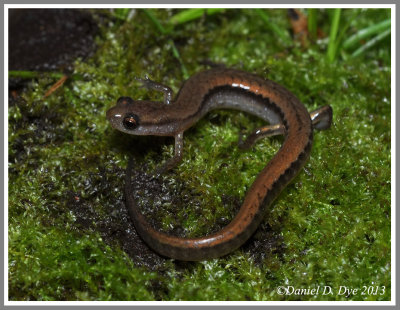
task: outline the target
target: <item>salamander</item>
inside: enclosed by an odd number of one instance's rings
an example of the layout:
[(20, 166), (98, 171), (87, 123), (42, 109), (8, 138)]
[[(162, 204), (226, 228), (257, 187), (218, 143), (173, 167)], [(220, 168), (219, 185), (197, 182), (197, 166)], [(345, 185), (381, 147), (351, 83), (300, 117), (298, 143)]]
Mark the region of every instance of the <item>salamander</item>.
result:
[(196, 74), (186, 80), (173, 101), (173, 91), (169, 87), (146, 78), (140, 80), (144, 87), (160, 91), (164, 94), (164, 100), (160, 102), (143, 100), (134, 100), (130, 97), (121, 97), (117, 100), (116, 105), (108, 110), (106, 116), (112, 127), (127, 134), (144, 135), (171, 136), (175, 138), (175, 147), (174, 156), (157, 169), (154, 174), (158, 175), (174, 167), (181, 161), (183, 153), (183, 133), (211, 110), (220, 109), (230, 109), (242, 111), (256, 116), (265, 121), (266, 125), (251, 132), (244, 141), (239, 138), (239, 148), (248, 149), (260, 138), (277, 135), (284, 135), (284, 141), (278, 151), (258, 175), (248, 191), (238, 213), (230, 223), (218, 232), (198, 238), (186, 238), (168, 235), (154, 229), (139, 210), (131, 186), (131, 174), (132, 166), (128, 165), (126, 176), (125, 189), (126, 204), (131, 218), (139, 235), (152, 249), (162, 255), (179, 260), (190, 261), (204, 260), (223, 256), (240, 247), (255, 231), (263, 219), (268, 207), (279, 194), (299, 172), (309, 158), (313, 140), (313, 129), (324, 130), (331, 126), (333, 110), (329, 105), (323, 106), (310, 113), (295, 95), (277, 83), (247, 72), (226, 68), (213, 68)]

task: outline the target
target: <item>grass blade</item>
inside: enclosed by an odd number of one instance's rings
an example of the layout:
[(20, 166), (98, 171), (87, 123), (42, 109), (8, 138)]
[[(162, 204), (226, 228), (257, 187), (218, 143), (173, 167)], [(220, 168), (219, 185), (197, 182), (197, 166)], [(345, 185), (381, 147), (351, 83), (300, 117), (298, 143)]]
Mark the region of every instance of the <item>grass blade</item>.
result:
[[(48, 77), (52, 78), (59, 79), (63, 78), (65, 75), (64, 73), (56, 72), (46, 72), (32, 71), (16, 70), (12, 70), (8, 72), (8, 77), (11, 78), (17, 78), (30, 79), (42, 77)], [(74, 74), (68, 77), (71, 79), (74, 80), (81, 80), (84, 78), (83, 77), (77, 74)]]
[(143, 11), (153, 23), (161, 34), (167, 34), (168, 32), (162, 25), (160, 22), (152, 12), (152, 11), (147, 9), (143, 9)]
[(130, 13), (132, 9), (122, 8), (116, 8), (114, 11), (114, 16), (119, 19), (123, 21), (125, 21), (127, 20)]
[(206, 14), (206, 15), (210, 15), (221, 12), (225, 11), (225, 9), (223, 8), (199, 8), (197, 9), (188, 9), (181, 11), (170, 18), (169, 22), (174, 25), (185, 23), (201, 17)]
[(353, 57), (353, 58), (358, 56), (365, 52), (368, 49), (380, 41), (384, 39), (391, 34), (391, 30), (390, 28), (385, 31), (381, 33), (363, 45), (350, 55)]
[(355, 34), (349, 38), (343, 43), (343, 47), (344, 49), (348, 49), (355, 46), (355, 45), (359, 43), (359, 41), (367, 37), (372, 35), (387, 30), (385, 29), (390, 29), (391, 24), (391, 20), (387, 19), (378, 24), (373, 25), (369, 27), (363, 29), (359, 31)]
[(307, 10), (308, 12), (308, 29), (311, 40), (315, 40), (317, 36), (317, 9), (313, 9), (311, 8)]
[(292, 44), (292, 40), (291, 40), (289, 35), (287, 31), (280, 28), (275, 24), (270, 22), (268, 15), (266, 14), (264, 10), (260, 9), (255, 9), (255, 11), (259, 16), (264, 21), (268, 28), (269, 28), (285, 42), (285, 43), (289, 45)]
[[(169, 39), (168, 42), (172, 49), (173, 56), (177, 59), (180, 64), (183, 75), (186, 80), (189, 76), (187, 70), (185, 66), (178, 50), (175, 45), (174, 41), (171, 39)], [(152, 12), (152, 11), (147, 9), (143, 9), (144, 12), (155, 25), (160, 32), (161, 34), (166, 35), (170, 32), (171, 32), (172, 28), (169, 30), (166, 29)]]
[(338, 45), (336, 41), (336, 39), (338, 31), (341, 12), (341, 8), (336, 8), (338, 9), (334, 9), (333, 15), (330, 32), (329, 41), (327, 52), (328, 61), (332, 62), (334, 61), (336, 56), (336, 52)]

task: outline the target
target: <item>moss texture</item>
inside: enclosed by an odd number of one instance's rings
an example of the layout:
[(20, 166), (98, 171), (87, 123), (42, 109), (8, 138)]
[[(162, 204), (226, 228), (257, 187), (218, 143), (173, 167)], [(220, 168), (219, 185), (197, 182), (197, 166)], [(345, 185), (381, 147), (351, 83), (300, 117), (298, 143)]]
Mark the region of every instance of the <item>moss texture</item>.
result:
[[(305, 48), (294, 42), (289, 43), (275, 34), (253, 10), (226, 10), (178, 25), (167, 34), (161, 34), (142, 9), (126, 15), (123, 11), (93, 11), (102, 22), (97, 51), (90, 59), (76, 61), (74, 73), (82, 77), (68, 82), (46, 99), (42, 96), (56, 80), (45, 76), (36, 79), (9, 107), (9, 300), (384, 300), (390, 300), (391, 287), (390, 187), (391, 183), (390, 80), (390, 40), (384, 41), (358, 58), (348, 59), (339, 58), (331, 64), (325, 56), (327, 41), (323, 39)], [(160, 257), (147, 248), (136, 234), (124, 207), (123, 186), (127, 159), (133, 155), (143, 176), (173, 153), (172, 138), (126, 136), (111, 129), (104, 115), (119, 96), (127, 95), (135, 98), (160, 100), (160, 94), (139, 88), (134, 78), (147, 74), (153, 79), (170, 86), (177, 92), (185, 76), (182, 64), (190, 75), (205, 68), (203, 60), (207, 60), (255, 73), (280, 83), (296, 94), (309, 110), (328, 103), (334, 109), (334, 123), (330, 130), (316, 133), (311, 157), (305, 168), (275, 201), (258, 231), (243, 247), (226, 257), (198, 263), (178, 262)], [(255, 176), (279, 148), (283, 138), (264, 139), (248, 152), (236, 148), (240, 131), (249, 132), (262, 122), (241, 112), (219, 111), (209, 114), (186, 134), (183, 163), (152, 185), (155, 197), (143, 202), (146, 214), (159, 229), (186, 236), (200, 236), (219, 229), (232, 219)], [(389, 10), (364, 10), (350, 26), (349, 34), (390, 16)], [(279, 295), (279, 286), (309, 289), (331, 285), (334, 295)], [(286, 10), (266, 10), (271, 24), (287, 32), (289, 27)], [(318, 13), (319, 26), (324, 33), (329, 33), (329, 9)], [(164, 24), (180, 10), (150, 10)], [(349, 296), (337, 294), (341, 285), (359, 291)], [(375, 294), (363, 294), (363, 286), (378, 288)], [(173, 53), (172, 41), (180, 54), (181, 63)], [(343, 10), (343, 19), (353, 16), (352, 10)]]

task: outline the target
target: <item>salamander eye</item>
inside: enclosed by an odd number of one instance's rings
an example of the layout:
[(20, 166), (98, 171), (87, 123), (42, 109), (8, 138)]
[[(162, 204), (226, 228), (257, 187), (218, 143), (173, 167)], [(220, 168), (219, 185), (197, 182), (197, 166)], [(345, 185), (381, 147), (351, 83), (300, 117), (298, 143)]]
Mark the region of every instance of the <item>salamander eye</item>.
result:
[(131, 113), (126, 115), (125, 116), (123, 120), (123, 124), (126, 129), (130, 130), (134, 130), (139, 124), (139, 117), (136, 115)]

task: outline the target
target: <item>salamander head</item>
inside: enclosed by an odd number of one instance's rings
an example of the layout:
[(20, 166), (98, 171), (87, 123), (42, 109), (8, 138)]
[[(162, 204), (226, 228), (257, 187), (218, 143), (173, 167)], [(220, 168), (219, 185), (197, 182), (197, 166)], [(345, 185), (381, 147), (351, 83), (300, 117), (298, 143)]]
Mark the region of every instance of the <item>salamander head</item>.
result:
[(116, 105), (107, 111), (106, 116), (112, 127), (125, 133), (137, 135), (161, 135), (169, 135), (165, 127), (165, 113), (163, 113), (163, 104), (159, 102), (135, 100), (129, 97), (120, 97), (117, 101)]

